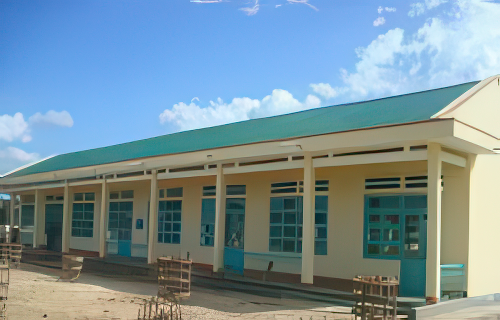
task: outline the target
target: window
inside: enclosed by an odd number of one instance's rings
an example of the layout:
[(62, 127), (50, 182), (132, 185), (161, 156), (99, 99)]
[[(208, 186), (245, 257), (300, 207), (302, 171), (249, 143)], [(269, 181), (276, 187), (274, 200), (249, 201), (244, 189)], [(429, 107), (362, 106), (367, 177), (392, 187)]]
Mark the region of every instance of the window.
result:
[(201, 231), (200, 244), (202, 246), (214, 246), (214, 236), (215, 220), (216, 200), (212, 198), (202, 199), (201, 227)]
[(158, 242), (163, 243), (180, 244), (181, 238), (181, 222), (182, 200), (168, 200), (166, 201), (159, 201), (158, 226)]
[(230, 196), (245, 195), (246, 195), (246, 186), (244, 185), (227, 185), (226, 190), (226, 195)]
[(110, 232), (110, 239), (115, 240), (130, 241), (132, 232), (133, 205), (133, 201), (125, 201), (121, 202), (110, 202), (109, 207), (109, 218), (108, 229)]
[(182, 198), (183, 194), (183, 188), (181, 187), (177, 187), (179, 188), (160, 189), (159, 192), (159, 197), (160, 199), (167, 198)]
[(71, 233), (73, 237), (93, 237), (94, 208), (95, 193), (75, 193), (74, 196), (72, 219), (72, 229)]
[(34, 210), (35, 206), (31, 204), (27, 205), (23, 204), (22, 206), (21, 223), (21, 228), (29, 227), (33, 227), (34, 225)]
[[(297, 197), (271, 197), (269, 251), (276, 252), (289, 252), (302, 253), (302, 247), (303, 206), (303, 199), (301, 195)], [(328, 205), (328, 196), (319, 195), (315, 197), (315, 255), (327, 255), (327, 227)]]
[(108, 197), (112, 200), (123, 199), (133, 199), (134, 197), (134, 191), (132, 190), (126, 190), (124, 191), (120, 191), (110, 192), (110, 196)]
[(226, 209), (225, 242), (225, 246), (234, 248), (243, 249), (244, 247), (244, 238), (245, 216), (245, 198), (227, 198), (226, 201)]

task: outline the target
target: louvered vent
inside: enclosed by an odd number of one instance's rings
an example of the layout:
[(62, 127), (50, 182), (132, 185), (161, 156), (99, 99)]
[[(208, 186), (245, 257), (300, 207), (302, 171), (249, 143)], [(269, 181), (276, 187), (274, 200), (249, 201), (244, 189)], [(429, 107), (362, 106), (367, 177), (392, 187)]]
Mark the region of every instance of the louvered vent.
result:
[(365, 179), (365, 189), (368, 190), (377, 190), (392, 189), (396, 189), (401, 188), (401, 178), (399, 177), (391, 177), (389, 178), (379, 178)]

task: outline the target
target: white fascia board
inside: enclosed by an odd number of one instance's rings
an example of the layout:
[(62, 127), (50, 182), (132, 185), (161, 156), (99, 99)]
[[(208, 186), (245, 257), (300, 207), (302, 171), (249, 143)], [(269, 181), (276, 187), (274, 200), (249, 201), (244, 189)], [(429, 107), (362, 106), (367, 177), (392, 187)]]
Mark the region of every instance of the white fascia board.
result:
[(486, 150), (480, 153), (493, 153), (495, 149), (500, 148), (500, 141), (494, 137), (477, 129), (465, 124), (458, 121), (454, 121), (454, 125), (453, 136), (454, 137), (467, 142), (477, 147)]
[(253, 165), (234, 167), (228, 168), (224, 168), (223, 171), (224, 174), (236, 174), (256, 172), (273, 171), (285, 170), (296, 169), (300, 169), (304, 168), (304, 160), (295, 160), (293, 161), (287, 161), (272, 163)]
[(492, 82), (500, 77), (500, 75), (495, 75), (483, 80), (467, 91), (457, 98), (444, 108), (432, 116), (431, 119), (442, 118), (452, 118), (447, 115), (462, 105), (466, 101), (468, 100), (483, 88)]
[(402, 162), (427, 160), (427, 150), (420, 150), (422, 151), (394, 152), (384, 153), (368, 154), (354, 155), (337, 157), (327, 158), (322, 158), (314, 159), (314, 168), (325, 167), (343, 166), (354, 165), (385, 163)]
[(170, 172), (161, 173), (157, 174), (157, 179), (160, 180), (170, 179), (187, 178), (193, 177), (210, 176), (216, 176), (217, 174), (217, 169), (208, 169), (206, 170), (195, 170), (191, 171), (175, 172), (170, 173)]
[[(374, 149), (384, 147), (407, 145), (411, 141), (423, 141), (453, 136), (453, 119), (447, 120), (428, 121), (409, 124), (395, 125), (314, 136), (278, 141), (264, 142), (252, 144), (186, 153), (138, 159), (116, 163), (57, 171), (10, 178), (6, 176), (0, 180), (0, 184), (17, 184), (78, 178), (96, 176), (104, 173), (123, 172), (127, 167), (129, 172), (162, 168), (174, 168), (235, 161), (240, 161), (244, 159), (253, 161), (263, 159), (301, 153), (303, 151), (318, 153), (322, 151), (328, 152), (345, 149), (356, 150)], [(135, 166), (129, 164), (138, 163), (139, 160), (142, 164)], [(283, 145), (283, 141), (290, 141), (287, 145)]]
[(457, 166), (464, 168), (466, 167), (467, 159), (460, 156), (443, 151), (441, 151), (440, 155), (442, 163), (443, 162), (444, 162)]
[(10, 189), (0, 189), (2, 192), (9, 193), (14, 193), (28, 191), (32, 191), (36, 190), (47, 189), (64, 188), (65, 183), (60, 183), (62, 184), (49, 184), (33, 186), (29, 186), (16, 188)]

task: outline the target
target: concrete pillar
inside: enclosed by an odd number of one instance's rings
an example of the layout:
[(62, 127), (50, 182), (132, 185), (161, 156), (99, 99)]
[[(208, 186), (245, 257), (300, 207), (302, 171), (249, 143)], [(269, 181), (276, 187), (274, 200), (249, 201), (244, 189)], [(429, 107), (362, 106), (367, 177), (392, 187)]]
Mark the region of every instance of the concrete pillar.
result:
[(224, 268), (224, 258), (225, 236), (225, 224), (226, 194), (223, 170), (222, 164), (218, 164), (217, 167), (216, 194), (216, 213), (215, 217), (214, 238), (214, 250), (213, 271), (216, 272)]
[(9, 225), (14, 226), (14, 216), (15, 198), (16, 197), (15, 193), (11, 193), (10, 196), (10, 204), (9, 211), (10, 209), (9, 218)]
[(66, 181), (64, 188), (63, 212), (62, 238), (62, 252), (67, 253), (69, 252), (70, 242), (71, 219), (70, 215), (69, 204), (69, 187), (67, 182)]
[(106, 229), (107, 205), (107, 184), (106, 179), (102, 179), (101, 198), (100, 217), (99, 240), (99, 257), (103, 259), (106, 255), (106, 241), (107, 239), (106, 235), (107, 227)]
[(301, 281), (302, 283), (313, 284), (314, 266), (314, 255), (315, 233), (315, 175), (311, 153), (305, 153), (304, 158), (304, 185), (303, 208), (303, 225), (302, 248), (302, 262)]
[(38, 227), (38, 219), (39, 211), (38, 209), (40, 200), (40, 193), (39, 189), (36, 189), (35, 192), (34, 212), (34, 217), (33, 236), (33, 248), (34, 248), (38, 247), (38, 243), (37, 239), (38, 233), (37, 231)]
[(440, 296), (440, 284), (441, 230), (441, 187), (442, 181), (441, 177), (442, 173), (441, 146), (435, 143), (429, 143), (427, 151), (428, 153), (428, 190), (427, 203), (428, 207), (427, 224), (427, 246), (426, 269), (426, 299), (428, 304), (438, 303)]
[(157, 174), (157, 170), (152, 170), (152, 174), (150, 190), (150, 204), (149, 208), (148, 229), (148, 263), (150, 264), (154, 263), (155, 253), (155, 245), (156, 241), (155, 236), (157, 228), (158, 222), (158, 195)]

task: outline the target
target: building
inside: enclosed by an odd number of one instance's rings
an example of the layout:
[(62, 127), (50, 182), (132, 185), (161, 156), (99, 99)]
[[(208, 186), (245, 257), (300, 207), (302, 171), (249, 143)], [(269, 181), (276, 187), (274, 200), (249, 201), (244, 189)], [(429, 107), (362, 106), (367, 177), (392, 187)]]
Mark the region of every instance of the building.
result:
[(118, 145), (56, 156), (13, 172), (0, 179), (0, 192), (9, 193), (16, 203), (10, 208), (10, 220), (21, 226), (23, 244), (64, 252), (72, 250), (92, 252), (101, 257), (117, 255), (147, 258), (152, 264), (159, 255), (189, 256), (195, 263), (209, 265), (216, 272), (224, 270), (252, 276), (268, 270), (303, 283), (329, 283), (341, 287), (357, 274), (400, 276), (402, 294), (437, 300), (440, 295), (440, 264), (465, 264), (468, 296), (500, 292), (500, 277), (494, 276), (500, 261), (500, 252), (490, 246), (500, 242), (500, 216), (496, 202), (500, 189), (500, 140), (500, 77), (494, 76), (482, 81), (370, 101), (327, 107), (285, 115), (172, 134)]

